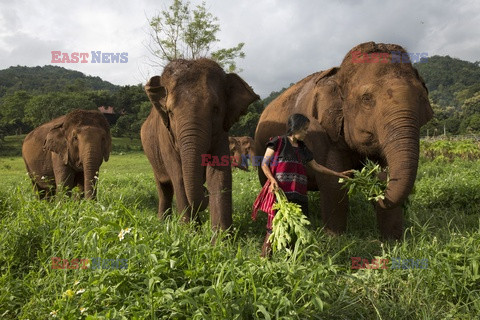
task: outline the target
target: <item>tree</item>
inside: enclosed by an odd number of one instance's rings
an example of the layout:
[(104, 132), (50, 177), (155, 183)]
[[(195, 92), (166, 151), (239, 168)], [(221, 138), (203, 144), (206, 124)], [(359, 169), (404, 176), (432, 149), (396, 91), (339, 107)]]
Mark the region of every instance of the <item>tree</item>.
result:
[(217, 62), (225, 69), (231, 72), (236, 71), (236, 67), (235, 58), (244, 58), (245, 54), (241, 51), (245, 43), (240, 43), (236, 46), (231, 48), (211, 51), (213, 44), (219, 41), (216, 35), (220, 28), (217, 22), (219, 20), (206, 10), (204, 2), (191, 11), (189, 2), (184, 3), (182, 0), (174, 0), (171, 6), (148, 20), (150, 27), (150, 43), (147, 47), (154, 58), (154, 64), (164, 66), (170, 61), (181, 58), (190, 59), (194, 59), (202, 57), (209, 57)]
[(11, 134), (22, 133), (30, 130), (32, 128), (25, 124), (23, 120), (25, 111), (25, 107), (28, 102), (32, 97), (30, 94), (23, 90), (19, 90), (12, 94), (8, 94), (1, 99), (0, 104), (0, 126), (5, 134)]
[(477, 92), (474, 96), (468, 99), (466, 99), (461, 107), (462, 112), (464, 117), (468, 117), (476, 114), (480, 114), (480, 92)]
[(31, 98), (25, 106), (25, 113), (23, 121), (33, 127), (36, 127), (55, 118), (66, 114), (74, 109), (82, 109), (93, 110), (97, 109), (96, 105), (91, 101), (84, 94), (75, 92), (68, 93), (62, 92), (52, 92), (52, 93), (37, 95)]
[(141, 84), (137, 85), (127, 85), (120, 88), (115, 94), (113, 98), (113, 104), (117, 113), (136, 114), (140, 111), (140, 105), (144, 102), (149, 102), (148, 98)]

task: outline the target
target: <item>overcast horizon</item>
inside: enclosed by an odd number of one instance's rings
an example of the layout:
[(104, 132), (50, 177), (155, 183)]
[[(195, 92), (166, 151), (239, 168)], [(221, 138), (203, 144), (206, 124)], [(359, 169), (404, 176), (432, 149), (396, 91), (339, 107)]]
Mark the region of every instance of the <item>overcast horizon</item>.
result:
[[(429, 57), (436, 55), (449, 56), (472, 62), (480, 61), (480, 2), (471, 0), (438, 2), (433, 0), (421, 1), (344, 1), (332, 2), (308, 0), (295, 2), (285, 0), (245, 1), (206, 0), (206, 9), (217, 18), (221, 29), (216, 36), (221, 40), (213, 49), (232, 47), (240, 42), (244, 42), (245, 59), (237, 59), (237, 66), (244, 70), (238, 74), (263, 98), (315, 72), (339, 65), (345, 54), (357, 44), (369, 41), (400, 44), (409, 52), (427, 53)], [(135, 3), (128, 1), (113, 2), (86, 0), (72, 3), (56, 0), (47, 2), (22, 0), (13, 2), (0, 1), (0, 69), (6, 69), (11, 66), (33, 66), (55, 65), (78, 71), (91, 76), (97, 76), (116, 85), (129, 85), (144, 84), (149, 77), (162, 72), (160, 68), (153, 68), (148, 65), (148, 52), (144, 44), (148, 39), (148, 18), (169, 6), (173, 1), (140, 0)], [(66, 53), (100, 51), (104, 53), (127, 53), (128, 60), (123, 63), (91, 63), (91, 55), (86, 63), (52, 63), (52, 50)], [(196, 0), (191, 2), (191, 8), (202, 2)]]

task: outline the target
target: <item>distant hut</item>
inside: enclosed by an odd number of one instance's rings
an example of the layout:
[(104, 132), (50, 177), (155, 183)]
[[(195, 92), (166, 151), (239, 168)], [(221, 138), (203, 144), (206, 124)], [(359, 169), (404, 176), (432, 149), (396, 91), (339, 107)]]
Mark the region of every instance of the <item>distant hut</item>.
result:
[(113, 127), (116, 123), (121, 114), (115, 113), (114, 107), (112, 106), (102, 106), (98, 107), (98, 109), (106, 118), (110, 125), (110, 127)]

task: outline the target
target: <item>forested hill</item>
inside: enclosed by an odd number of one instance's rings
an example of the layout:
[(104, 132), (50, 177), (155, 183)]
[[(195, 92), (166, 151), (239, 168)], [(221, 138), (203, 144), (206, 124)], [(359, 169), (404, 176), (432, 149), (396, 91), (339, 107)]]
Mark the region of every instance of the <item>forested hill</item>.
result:
[[(58, 66), (28, 67), (16, 66), (0, 71), (0, 136), (27, 132), (42, 123), (76, 108), (95, 109), (101, 106), (113, 106), (120, 117), (112, 131), (117, 135), (137, 136), (141, 125), (150, 112), (151, 106), (141, 84), (128, 86), (116, 86), (98, 77), (87, 76), (80, 72), (66, 69)], [(434, 111), (434, 118), (422, 128), (422, 134), (444, 132), (455, 135), (480, 132), (480, 62), (469, 62), (447, 56), (431, 56), (426, 63), (416, 63), (415, 66), (426, 82)], [(257, 123), (264, 108), (287, 88), (282, 88), (250, 106), (246, 114), (230, 129), (230, 134), (235, 136), (254, 135)]]
[(46, 93), (62, 91), (106, 90), (113, 92), (117, 90), (119, 87), (101, 79), (100, 77), (87, 76), (81, 72), (67, 69), (57, 66), (46, 65), (42, 67), (13, 66), (0, 71), (0, 98), (8, 93), (12, 93), (19, 90), (23, 90), (32, 93)]
[(434, 103), (442, 107), (452, 106), (456, 108), (460, 107), (466, 99), (473, 97), (476, 93), (480, 92), (480, 60), (474, 63), (447, 56), (433, 56), (428, 58), (427, 63), (418, 63), (414, 64), (425, 81), (428, 89), (430, 97)]

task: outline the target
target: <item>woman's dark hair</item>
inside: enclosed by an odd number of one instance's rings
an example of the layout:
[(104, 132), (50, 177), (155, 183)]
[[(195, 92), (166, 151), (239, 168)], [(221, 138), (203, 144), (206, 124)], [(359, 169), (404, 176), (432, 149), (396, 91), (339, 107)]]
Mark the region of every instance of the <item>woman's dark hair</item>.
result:
[(290, 136), (299, 131), (307, 124), (311, 121), (308, 118), (302, 114), (296, 113), (297, 114), (293, 114), (288, 118), (287, 125), (287, 130), (286, 135)]

